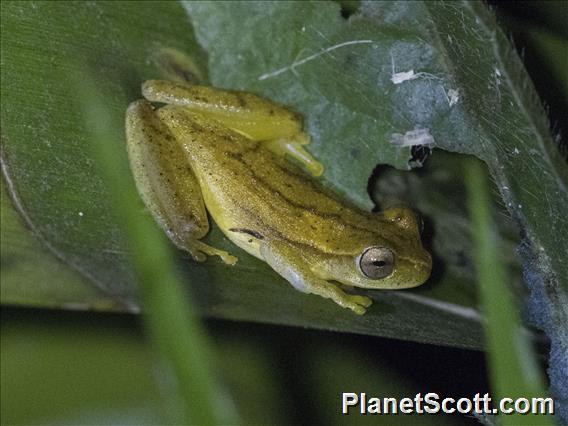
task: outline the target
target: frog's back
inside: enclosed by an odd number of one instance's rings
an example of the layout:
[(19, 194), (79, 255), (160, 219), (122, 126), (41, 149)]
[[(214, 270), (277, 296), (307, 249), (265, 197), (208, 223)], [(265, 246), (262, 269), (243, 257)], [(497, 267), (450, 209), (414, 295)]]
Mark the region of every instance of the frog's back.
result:
[(159, 110), (161, 116), (166, 115), (169, 126), (188, 154), (192, 168), (199, 180), (207, 207), (219, 226), (226, 232), (232, 229), (245, 229), (257, 236), (266, 236), (275, 233), (289, 240), (313, 246), (317, 245), (320, 249), (338, 254), (352, 250), (351, 244), (358, 244), (362, 241), (371, 241), (378, 230), (378, 217), (373, 217), (337, 200), (308, 175), (294, 165), (265, 148), (261, 142), (256, 142), (198, 116), (189, 115), (175, 107), (168, 106)]

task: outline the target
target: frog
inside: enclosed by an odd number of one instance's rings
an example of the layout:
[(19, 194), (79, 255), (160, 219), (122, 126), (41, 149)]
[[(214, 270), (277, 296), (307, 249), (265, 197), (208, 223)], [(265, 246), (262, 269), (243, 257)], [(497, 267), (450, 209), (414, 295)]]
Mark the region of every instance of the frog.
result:
[(147, 209), (174, 244), (200, 263), (210, 256), (216, 256), (227, 265), (235, 265), (238, 257), (202, 241), (210, 227), (208, 213), (229, 240), (249, 254), (266, 263), (297, 290), (330, 299), (338, 305), (361, 315), (372, 305), (372, 298), (353, 289), (404, 289), (419, 286), (429, 278), (432, 265), (431, 255), (422, 245), (420, 219), (411, 208), (396, 205), (380, 212), (366, 211), (343, 199), (322, 184), (319, 179), (325, 167), (305, 149), (310, 142), (309, 134), (303, 131), (303, 120), (300, 114), (278, 103), (249, 92), (225, 90), (203, 85), (191, 85), (159, 80), (149, 80), (142, 83), (142, 99), (132, 102), (126, 111), (126, 136), (128, 156), (137, 189)]

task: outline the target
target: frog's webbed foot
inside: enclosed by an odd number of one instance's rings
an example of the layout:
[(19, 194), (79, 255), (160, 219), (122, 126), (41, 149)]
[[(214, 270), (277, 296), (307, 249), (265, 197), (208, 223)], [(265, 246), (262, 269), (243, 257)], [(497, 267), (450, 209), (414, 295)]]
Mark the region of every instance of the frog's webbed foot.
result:
[(304, 146), (310, 143), (310, 139), (308, 135), (304, 133), (299, 133), (292, 138), (286, 138), (276, 139), (264, 142), (265, 147), (276, 154), (281, 156), (288, 155), (300, 162), (313, 176), (322, 176), (324, 169), (323, 165), (314, 158), (309, 152), (304, 149)]
[(234, 265), (238, 262), (238, 258), (232, 255), (227, 252), (213, 247), (202, 242), (198, 240), (193, 240), (187, 244), (186, 248), (187, 250), (195, 261), (202, 262), (206, 260), (207, 256), (219, 256), (224, 263), (230, 265)]

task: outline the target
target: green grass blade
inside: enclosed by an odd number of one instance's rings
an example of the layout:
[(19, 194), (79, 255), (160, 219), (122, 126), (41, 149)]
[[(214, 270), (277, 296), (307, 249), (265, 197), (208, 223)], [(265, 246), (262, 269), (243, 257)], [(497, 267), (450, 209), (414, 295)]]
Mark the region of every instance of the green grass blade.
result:
[[(467, 181), (470, 214), (472, 218), (475, 247), (475, 258), (478, 276), (480, 298), (486, 319), (485, 330), (491, 381), (495, 393), (498, 398), (521, 398), (542, 397), (546, 395), (535, 359), (534, 353), (527, 338), (527, 334), (521, 325), (513, 297), (509, 288), (506, 270), (501, 259), (500, 244), (491, 215), (489, 185), (482, 163), (471, 159), (467, 168)], [(504, 425), (539, 424), (553, 424), (548, 417), (539, 416), (537, 421), (534, 416), (518, 415), (502, 417)]]
[(95, 158), (100, 166), (107, 185), (109, 197), (123, 226), (126, 240), (130, 249), (130, 257), (137, 277), (146, 326), (152, 342), (157, 350), (173, 380), (168, 398), (178, 399), (182, 408), (180, 417), (173, 419), (188, 424), (212, 425), (227, 421), (230, 415), (225, 414), (219, 401), (219, 388), (214, 378), (209, 343), (205, 332), (197, 317), (190, 299), (184, 291), (169, 250), (162, 234), (151, 221), (150, 217), (138, 214), (137, 193), (132, 186), (132, 179), (127, 165), (121, 159), (120, 150), (125, 148), (113, 136), (120, 132), (111, 128), (116, 121), (112, 118), (90, 80), (85, 78), (80, 88), (86, 117), (92, 133)]

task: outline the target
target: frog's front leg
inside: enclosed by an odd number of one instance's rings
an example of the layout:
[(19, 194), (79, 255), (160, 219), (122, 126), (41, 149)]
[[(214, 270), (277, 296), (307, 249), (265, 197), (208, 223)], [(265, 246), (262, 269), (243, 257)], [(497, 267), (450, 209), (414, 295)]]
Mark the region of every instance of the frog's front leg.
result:
[(189, 252), (193, 259), (204, 262), (206, 255), (218, 255), (226, 264), (236, 264), (237, 258), (225, 252), (198, 241), (208, 233), (209, 225), (200, 187), (194, 174), (190, 167), (183, 150), (167, 127), (156, 115), (150, 103), (142, 100), (132, 103), (127, 110), (126, 121), (127, 146), (131, 167), (138, 190), (147, 208), (172, 241), (180, 248)]
[(364, 296), (347, 294), (336, 285), (324, 279), (318, 277), (311, 269), (298, 252), (297, 247), (292, 247), (284, 241), (271, 239), (262, 243), (260, 249), (260, 253), (264, 260), (279, 274), (283, 277), (298, 290), (307, 293), (312, 293), (321, 296), (325, 298), (329, 298), (342, 307), (350, 309), (360, 315), (364, 314), (366, 310), (372, 303), (371, 299)]
[(253, 140), (266, 143), (266, 147), (278, 155), (289, 155), (301, 163), (311, 173), (315, 176), (323, 174), (323, 166), (303, 148), (310, 142), (309, 136), (302, 131), (302, 122), (299, 115), (271, 101), (249, 93), (225, 91), (204, 86), (192, 86), (157, 80), (150, 80), (143, 83), (142, 92), (146, 99), (157, 102), (162, 102), (186, 107), (192, 111), (214, 119), (231, 129), (240, 133)]
[(324, 169), (323, 165), (319, 162), (308, 152), (302, 146), (309, 144), (310, 140), (309, 136), (302, 132), (291, 138), (282, 138), (266, 141), (265, 142), (267, 148), (278, 155), (288, 155), (300, 162), (313, 176), (322, 176)]

